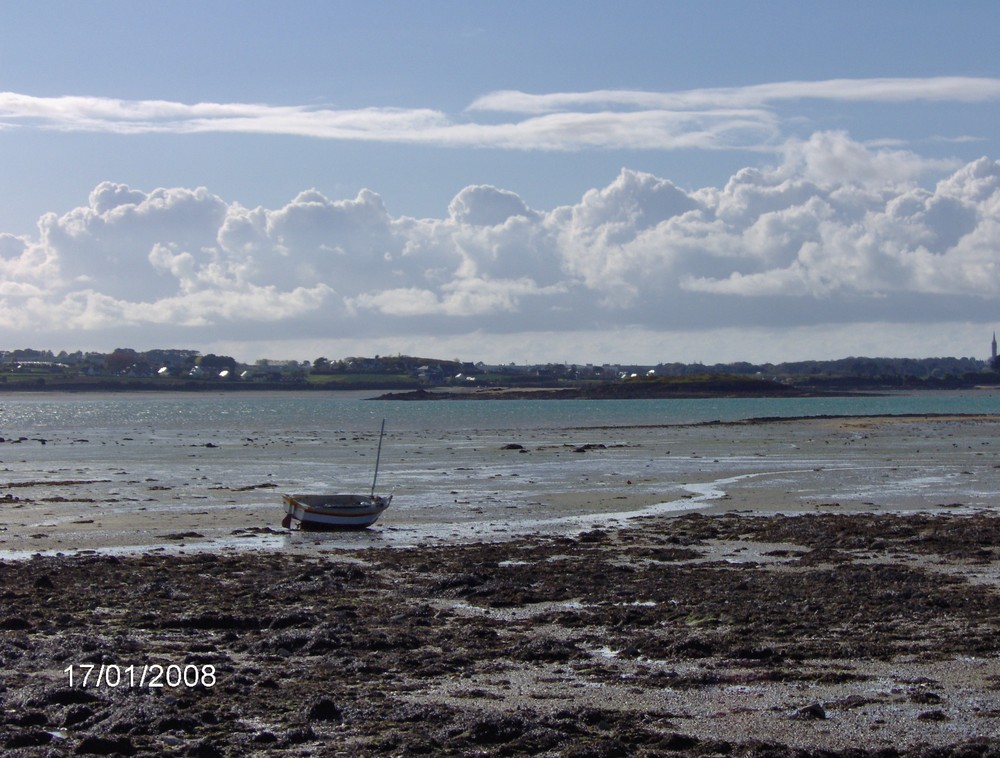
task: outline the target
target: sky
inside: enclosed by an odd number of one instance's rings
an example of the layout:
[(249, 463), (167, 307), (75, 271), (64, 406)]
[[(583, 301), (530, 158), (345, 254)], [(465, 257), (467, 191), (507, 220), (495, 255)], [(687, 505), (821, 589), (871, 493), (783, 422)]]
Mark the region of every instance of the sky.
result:
[(1000, 321), (1000, 2), (923, 0), (538, 2), (173, 0), (169, 2), (0, 0), (0, 350), (31, 347), (56, 351), (179, 348), (226, 354), (243, 361), (403, 354), (495, 363), (771, 362), (848, 357), (989, 357), (989, 342)]

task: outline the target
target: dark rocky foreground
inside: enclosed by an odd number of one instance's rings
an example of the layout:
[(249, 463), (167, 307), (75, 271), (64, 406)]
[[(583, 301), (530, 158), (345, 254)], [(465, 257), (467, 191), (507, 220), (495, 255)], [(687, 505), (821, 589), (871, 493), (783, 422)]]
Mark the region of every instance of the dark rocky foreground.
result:
[[(311, 556), (276, 554), (44, 558), (0, 564), (0, 747), (6, 755), (122, 754), (229, 755), (349, 755), (784, 756), (841, 755), (1000, 756), (1000, 593), (997, 582), (1000, 518), (947, 514), (932, 516), (807, 515), (799, 517), (695, 516), (650, 520), (631, 530), (587, 532), (576, 538), (530, 538), (496, 544), (388, 549)], [(80, 682), (87, 665), (127, 667), (187, 667), (198, 681), (173, 687)], [(980, 662), (985, 679), (974, 684), (934, 678), (956, 661)]]

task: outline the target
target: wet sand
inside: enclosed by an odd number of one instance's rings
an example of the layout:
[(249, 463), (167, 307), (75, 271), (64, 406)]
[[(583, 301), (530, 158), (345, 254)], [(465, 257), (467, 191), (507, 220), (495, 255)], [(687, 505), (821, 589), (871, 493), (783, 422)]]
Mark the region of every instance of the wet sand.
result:
[[(507, 539), (515, 536), (569, 534), (656, 513), (801, 512), (836, 509), (841, 512), (897, 512), (959, 505), (968, 510), (1000, 508), (999, 417), (887, 417), (790, 420), (698, 425), (464, 432), (389, 432), (378, 491), (395, 495), (394, 504), (367, 533), (323, 540), (324, 547), (347, 548)], [(328, 491), (331, 474), (349, 492), (369, 489), (375, 440), (371, 435), (276, 434), (266, 439), (211, 437), (196, 440), (132, 431), (115, 439), (8, 439), (0, 445), (0, 559), (94, 550), (122, 554), (127, 552), (260, 549), (315, 550), (314, 541), (281, 530), (281, 492)]]
[[(226, 507), (180, 503), (169, 522), (139, 536), (128, 510), (86, 525), (62, 521), (35, 539), (29, 517), (80, 512), (89, 503), (38, 502), (37, 492), (99, 493), (98, 476), (4, 489), (20, 499), (3, 502), (6, 548), (63, 540), (63, 554), (0, 562), (0, 744), (8, 754), (355, 755), (1000, 755), (1000, 517), (995, 418), (961, 419), (848, 419), (630, 430), (575, 430), (510, 439), (435, 441), (436, 458), (454, 491), (438, 513), (466, 515), (463, 529), (403, 508), (368, 533), (314, 539), (255, 531), (277, 528), (268, 488), (232, 492)], [(495, 514), (468, 514), (486, 482), (515, 519), (494, 529)], [(396, 438), (397, 467), (426, 455), (427, 441)], [(157, 665), (180, 682), (160, 688), (138, 679)], [(81, 534), (106, 553), (74, 555)], [(441, 451), (450, 447), (456, 460), (441, 465)], [(457, 472), (474, 467), (476, 477), (457, 481)], [(574, 490), (558, 472), (572, 467)]]

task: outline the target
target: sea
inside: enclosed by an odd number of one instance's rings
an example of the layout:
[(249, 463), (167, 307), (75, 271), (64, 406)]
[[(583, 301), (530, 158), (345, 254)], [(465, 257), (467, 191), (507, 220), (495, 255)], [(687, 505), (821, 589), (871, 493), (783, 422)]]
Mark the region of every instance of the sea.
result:
[[(738, 487), (779, 487), (803, 502), (830, 500), (859, 503), (912, 499), (918, 504), (962, 502), (993, 507), (998, 487), (988, 430), (977, 451), (942, 440), (929, 444), (908, 439), (898, 451), (853, 431), (841, 446), (788, 435), (790, 431), (711, 423), (780, 418), (901, 415), (1000, 415), (1000, 389), (892, 394), (847, 397), (602, 400), (480, 400), (384, 401), (362, 392), (37, 393), (0, 395), (0, 558), (18, 533), (40, 534), (62, 524), (113, 521), (121, 531), (170, 521), (196, 523), (205, 535), (215, 528), (214, 544), (282, 547), (288, 539), (267, 534), (250, 541), (239, 530), (279, 526), (282, 492), (378, 491), (395, 495), (392, 507), (366, 536), (336, 538), (358, 547), (379, 539), (385, 544), (415, 544), (444, 538), (463, 539), (556, 528), (588, 528), (622, 518), (695, 509), (723, 501)], [(386, 430), (381, 451), (378, 434), (384, 420)], [(136, 542), (119, 534), (111, 542)]]
[(867, 415), (944, 414), (1000, 414), (1000, 389), (907, 393), (901, 392), (845, 397), (661, 399), (617, 400), (489, 400), (381, 401), (364, 392), (300, 392), (60, 394), (56, 393), (0, 395), (0, 434), (82, 431), (120, 431), (138, 427), (203, 433), (298, 430), (365, 432), (378, 429), (380, 420), (386, 418), (390, 429), (413, 431), (508, 430), (729, 422), (756, 418)]

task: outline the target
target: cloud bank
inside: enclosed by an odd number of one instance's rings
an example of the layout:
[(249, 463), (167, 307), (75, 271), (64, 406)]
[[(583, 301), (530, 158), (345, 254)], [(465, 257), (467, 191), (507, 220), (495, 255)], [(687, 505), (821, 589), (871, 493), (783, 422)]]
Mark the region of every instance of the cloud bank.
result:
[[(992, 319), (1000, 303), (1000, 162), (984, 158), (959, 167), (928, 161), (909, 151), (867, 148), (839, 132), (826, 132), (784, 146), (782, 161), (769, 169), (741, 169), (723, 186), (688, 191), (651, 174), (625, 169), (605, 186), (588, 191), (576, 203), (547, 210), (530, 208), (513, 190), (488, 186), (462, 188), (441, 218), (394, 217), (377, 193), (366, 189), (351, 199), (332, 199), (307, 189), (279, 208), (245, 208), (201, 188), (163, 188), (147, 191), (105, 181), (77, 209), (44, 215), (31, 238), (0, 233), (0, 337), (7, 343), (75, 345), (113, 339), (132, 346), (289, 339), (419, 340), (423, 337), (474, 334), (480, 343), (526, 333), (573, 334), (583, 330), (670, 330), (799, 327), (884, 321), (911, 323)], [(946, 175), (929, 188), (917, 181), (946, 167)]]

